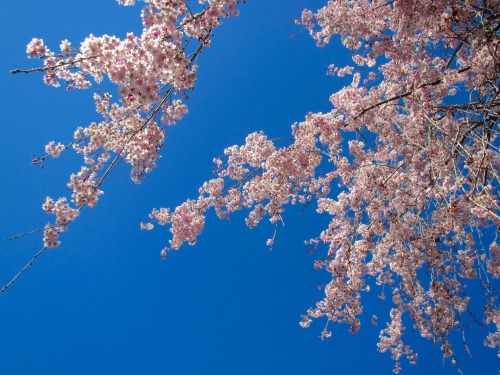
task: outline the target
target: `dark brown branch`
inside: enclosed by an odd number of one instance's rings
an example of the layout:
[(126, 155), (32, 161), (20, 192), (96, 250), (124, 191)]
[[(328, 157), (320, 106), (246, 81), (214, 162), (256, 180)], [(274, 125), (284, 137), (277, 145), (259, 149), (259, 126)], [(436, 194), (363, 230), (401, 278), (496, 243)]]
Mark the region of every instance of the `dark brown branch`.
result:
[(69, 62), (62, 62), (53, 66), (40, 67), (29, 69), (23, 70), (25, 69), (15, 69), (10, 71), (11, 74), (24, 73), (28, 73), (36, 71), (47, 71), (58, 68), (63, 66), (72, 65), (76, 63), (78, 63), (85, 60), (96, 58), (98, 56), (91, 56), (87, 57), (83, 57), (77, 60), (76, 60)]
[(462, 47), (464, 43), (461, 41), (448, 61), (445, 67), (445, 69), (448, 69), (454, 59)]
[(16, 239), (29, 235), (43, 231), (45, 230), (43, 229), (35, 229), (37, 230), (32, 230), (32, 231), (21, 234), (16, 235), (6, 238), (6, 240), (12, 240)]
[[(375, 108), (388, 103), (408, 96), (412, 94), (417, 90), (422, 88), (431, 86), (435, 86), (441, 83), (443, 81), (440, 79), (438, 79), (434, 81), (429, 83), (426, 83), (418, 87), (414, 90), (409, 91), (405, 93), (398, 95), (392, 97), (379, 102), (368, 107), (362, 110), (362, 112), (358, 115), (353, 118), (357, 119), (362, 116), (366, 113)], [(459, 69), (457, 72), (462, 73), (469, 70), (472, 67), (464, 67), (466, 68)]]
[(45, 245), (20, 271), (16, 274), (10, 282), (3, 286), (4, 287), (0, 290), (0, 294), (4, 293), (8, 287), (9, 288), (30, 266), (31, 266), (38, 256), (39, 257), (47, 248)]

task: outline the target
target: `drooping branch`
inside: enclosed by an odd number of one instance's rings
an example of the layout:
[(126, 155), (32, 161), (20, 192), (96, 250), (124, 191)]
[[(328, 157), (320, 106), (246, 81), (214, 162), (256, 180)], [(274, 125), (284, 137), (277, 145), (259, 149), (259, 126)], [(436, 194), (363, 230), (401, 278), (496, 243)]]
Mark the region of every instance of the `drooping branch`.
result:
[(19, 277), (30, 267), (32, 266), (32, 265), (35, 261), (47, 248), (45, 245), (40, 251), (36, 253), (34, 257), (13, 277), (8, 283), (4, 285), (0, 291), (0, 294), (3, 294), (12, 284), (16, 282)]

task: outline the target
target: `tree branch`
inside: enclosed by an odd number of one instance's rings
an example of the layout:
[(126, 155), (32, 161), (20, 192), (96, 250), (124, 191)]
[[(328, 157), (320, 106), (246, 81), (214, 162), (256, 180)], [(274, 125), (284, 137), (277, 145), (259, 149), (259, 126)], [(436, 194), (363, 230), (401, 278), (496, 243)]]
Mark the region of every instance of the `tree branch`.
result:
[(23, 274), (33, 263), (47, 248), (45, 245), (20, 271), (16, 274), (10, 282), (3, 286), (4, 287), (0, 290), (0, 294), (4, 293), (6, 290), (8, 288)]

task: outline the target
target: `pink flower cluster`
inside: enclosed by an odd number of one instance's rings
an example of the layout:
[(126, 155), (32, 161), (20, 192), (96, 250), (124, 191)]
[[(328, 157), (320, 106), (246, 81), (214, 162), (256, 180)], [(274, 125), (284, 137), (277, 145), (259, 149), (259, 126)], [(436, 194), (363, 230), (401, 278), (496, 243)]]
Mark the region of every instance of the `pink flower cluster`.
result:
[[(44, 70), (44, 83), (57, 87), (63, 82), (68, 90), (90, 88), (92, 79), (99, 84), (105, 77), (118, 86), (118, 100), (113, 103), (111, 94), (100, 92), (94, 95), (97, 111), (104, 119), (76, 130), (73, 142), (67, 145), (51, 141), (45, 148), (47, 156), (58, 157), (62, 151), (70, 147), (83, 156), (84, 163), (79, 172), (71, 175), (68, 186), (72, 191), (72, 203), (77, 207), (72, 209), (64, 202), (66, 209), (76, 212), (85, 205), (91, 207), (95, 206), (102, 192), (100, 188), (105, 178), (122, 160), (131, 165), (131, 179), (139, 184), (148, 172), (155, 168), (164, 141), (165, 127), (181, 120), (188, 110), (185, 102), (188, 92), (194, 88), (197, 68), (196, 62), (203, 49), (210, 44), (214, 29), (221, 24), (222, 19), (238, 15), (236, 7), (239, 0), (220, 0), (200, 1), (194, 5), (182, 0), (144, 0), (145, 5), (141, 13), (143, 28), (140, 37), (129, 32), (123, 40), (115, 36), (105, 35), (98, 37), (90, 34), (76, 49), (67, 39), (61, 42), (60, 53), (55, 53), (45, 46), (43, 40), (35, 38), (27, 46), (28, 57), (42, 59), (44, 66), (33, 70)], [(61, 230), (62, 210), (53, 208), (46, 212), (56, 214), (56, 223), (46, 226), (44, 241), (48, 246), (53, 247), (59, 244), (58, 235)], [(118, 0), (120, 4), (127, 6), (136, 4), (134, 0)], [(64, 226), (75, 218), (67, 217)], [(186, 236), (188, 240), (193, 238), (194, 234)]]
[[(491, 235), (500, 225), (498, 122), (500, 107), (498, 99), (500, 63), (497, 52), (500, 47), (500, 4), (472, 1), (433, 1), (333, 0), (316, 12), (304, 11), (301, 22), (320, 46), (327, 44), (334, 35), (340, 35), (342, 42), (353, 54), (354, 65), (341, 68), (330, 66), (329, 74), (353, 76), (352, 83), (329, 97), (333, 107), (329, 113), (308, 114), (304, 122), (294, 125), (289, 146), (279, 148), (262, 133), (250, 134), (243, 145), (226, 148), (223, 158), (215, 160), (217, 178), (204, 183), (197, 200), (189, 200), (171, 213), (165, 209), (153, 211), (151, 218), (161, 224), (171, 224), (170, 248), (177, 249), (185, 242), (193, 244), (203, 228), (205, 212), (212, 206), (220, 218), (229, 217), (234, 210), (248, 209), (247, 225), (252, 228), (266, 216), (275, 227), (282, 221), (286, 205), (317, 203), (317, 213), (331, 215), (330, 224), (309, 242), (317, 246), (324, 244), (325, 256), (315, 263), (315, 268), (327, 270), (332, 279), (324, 289), (326, 296), (304, 315), (300, 324), (307, 328), (317, 318), (326, 317), (330, 323), (346, 323), (353, 334), (360, 328), (363, 294), (377, 288), (391, 290), (389, 322), (380, 334), (379, 351), (390, 352), (396, 363), (394, 373), (401, 371), (400, 358), (405, 356), (412, 365), (419, 356), (401, 340), (407, 315), (421, 336), (441, 343), (442, 355), (455, 361), (453, 345), (447, 338), (461, 323), (472, 297), (467, 295), (467, 286), (478, 281), (489, 284), (488, 274), (498, 279), (500, 251)], [(487, 346), (498, 347), (498, 314), (492, 289), (486, 288), (485, 324), (496, 324), (496, 332), (488, 334)], [(332, 334), (325, 329), (322, 338)]]
[[(332, 0), (316, 12), (304, 10), (301, 23), (321, 47), (338, 34), (344, 46), (351, 51), (353, 64), (341, 67), (330, 66), (328, 73), (340, 77), (352, 75), (352, 83), (330, 96), (332, 110), (327, 113), (309, 113), (301, 123), (293, 125), (289, 145), (279, 147), (262, 132), (249, 134), (242, 146), (227, 147), (223, 157), (215, 160), (216, 177), (202, 184), (197, 200), (188, 200), (172, 211), (164, 208), (154, 210), (149, 217), (160, 225), (169, 225), (172, 238), (162, 257), (186, 243), (193, 245), (204, 228), (206, 210), (214, 208), (219, 218), (229, 218), (235, 210), (248, 209), (247, 224), (251, 229), (267, 217), (275, 230), (267, 245), (275, 246), (275, 235), (289, 205), (315, 203), (318, 214), (329, 215), (330, 223), (308, 242), (324, 254), (313, 266), (329, 273), (331, 280), (324, 288), (324, 298), (305, 313), (300, 324), (307, 328), (315, 319), (326, 318), (328, 323), (347, 323), (352, 334), (360, 330), (364, 294), (381, 288), (382, 301), (390, 307), (387, 325), (380, 333), (379, 351), (390, 352), (396, 363), (394, 373), (401, 372), (401, 357), (414, 364), (419, 356), (402, 341), (407, 316), (422, 337), (441, 344), (442, 356), (456, 360), (449, 334), (460, 327), (471, 300), (466, 287), (477, 281), (486, 285), (499, 276), (500, 249), (493, 234), (500, 226), (500, 158), (499, 147), (500, 3), (472, 0), (419, 1), (415, 0)], [(75, 219), (83, 206), (95, 207), (103, 180), (122, 160), (131, 165), (131, 178), (138, 183), (155, 167), (164, 141), (165, 127), (179, 121), (187, 113), (186, 98), (194, 87), (199, 54), (210, 43), (214, 29), (226, 18), (237, 15), (237, 0), (144, 0), (142, 35), (87, 37), (77, 49), (64, 40), (57, 54), (49, 50), (40, 39), (33, 39), (27, 46), (28, 56), (43, 60), (44, 82), (55, 87), (64, 81), (68, 89), (86, 88), (107, 78), (119, 87), (117, 101), (108, 93), (95, 94), (96, 109), (104, 120), (77, 129), (70, 145), (51, 142), (46, 147), (47, 154), (56, 157), (69, 146), (83, 156), (84, 166), (69, 178), (73, 208), (63, 199), (45, 201), (44, 211), (56, 215), (56, 223), (46, 225), (44, 241), (49, 248), (59, 245), (58, 235)], [(484, 343), (497, 349), (500, 341), (500, 315), (493, 288), (485, 288), (484, 324), (493, 324), (495, 331), (488, 334)], [(117, 0), (122, 5), (135, 5), (135, 0)], [(154, 223), (141, 223), (142, 229), (151, 230)], [(332, 336), (326, 325), (321, 338)], [(385, 300), (384, 289), (393, 297)]]
[(487, 311), (486, 320), (486, 324), (494, 324), (496, 331), (489, 333), (485, 340), (484, 344), (492, 348), (498, 348), (499, 352), (497, 353), (500, 358), (500, 310), (496, 309), (497, 310), (493, 310)]
[(45, 153), (55, 158), (57, 158), (61, 153), (61, 152), (65, 150), (65, 146), (62, 144), (61, 143), (55, 144), (55, 142), (51, 141), (45, 147)]
[(53, 225), (49, 224), (46, 225), (44, 231), (44, 245), (49, 248), (58, 246), (61, 243), (58, 239), (60, 233), (67, 230), (67, 225), (79, 216), (79, 210), (71, 208), (64, 197), (60, 198), (56, 201), (53, 200), (49, 197), (47, 197), (45, 202), (42, 207), (45, 212), (49, 214), (53, 214), (56, 216), (56, 220)]

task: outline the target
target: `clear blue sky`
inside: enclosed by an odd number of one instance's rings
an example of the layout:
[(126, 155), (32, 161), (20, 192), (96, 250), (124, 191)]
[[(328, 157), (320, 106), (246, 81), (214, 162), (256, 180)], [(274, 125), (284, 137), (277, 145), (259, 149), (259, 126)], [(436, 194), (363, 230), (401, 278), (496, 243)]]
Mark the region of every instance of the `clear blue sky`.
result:
[[(317, 235), (329, 218), (315, 216), (314, 207), (290, 209), (285, 216), (286, 227), (280, 229), (272, 253), (264, 243), (273, 234), (273, 227), (265, 223), (251, 231), (245, 227), (242, 214), (233, 216), (230, 221), (220, 221), (211, 213), (198, 244), (171, 255), (166, 263), (160, 260), (160, 251), (170, 238), (167, 230), (140, 232), (139, 222), (146, 219), (152, 207), (172, 207), (195, 195), (200, 184), (211, 176), (212, 161), (225, 147), (242, 142), (247, 133), (264, 129), (271, 137), (289, 136), (291, 123), (302, 120), (309, 111), (330, 111), (329, 95), (346, 83), (325, 75), (328, 64), (345, 62), (346, 51), (334, 45), (319, 50), (305, 31), (292, 39), (290, 35), (300, 30), (292, 23), (304, 7), (316, 8), (322, 1), (251, 0), (241, 8), (241, 16), (231, 20), (217, 30), (213, 44), (201, 57), (197, 87), (189, 103), (190, 113), (181, 124), (168, 129), (165, 148), (158, 167), (140, 187), (129, 180), (127, 167), (114, 172), (103, 188), (105, 193), (96, 209), (87, 209), (62, 238), (63, 246), (46, 252), (26, 274), (0, 297), (0, 375), (23, 374), (124, 374), (392, 374), (391, 356), (375, 351), (380, 326), (374, 327), (365, 321), (358, 335), (349, 335), (345, 326), (334, 327), (332, 340), (322, 341), (317, 338), (325, 322), (317, 321), (307, 330), (299, 328), (300, 315), (323, 296), (316, 285), (328, 281), (326, 274), (312, 269), (313, 259), (302, 241)], [(88, 33), (124, 36), (128, 30), (140, 31), (139, 6), (123, 8), (113, 0), (62, 1), (6, 0), (0, 1), (0, 32), (3, 37), (0, 64), (0, 88), (2, 171), (0, 179), (1, 211), (0, 238), (42, 227), (50, 219), (40, 209), (46, 195), (57, 197), (67, 193), (65, 186), (70, 173), (78, 169), (78, 157), (66, 152), (57, 160), (49, 160), (44, 170), (30, 165), (33, 153), (41, 154), (47, 141), (69, 141), (76, 126), (100, 120), (93, 108), (92, 90), (69, 92), (44, 86), (38, 74), (10, 76), (10, 69), (34, 66), (25, 57), (25, 46), (33, 36), (43, 38), (54, 51), (65, 37), (77, 45)], [(41, 236), (35, 235), (15, 241), (0, 241), (0, 284), (5, 284), (41, 247)], [(409, 328), (408, 339), (420, 356), (419, 366), (404, 365), (404, 374), (456, 374), (456, 369), (446, 365), (442, 370), (440, 352), (431, 342), (415, 337)], [(482, 348), (485, 331), (474, 331), (479, 334), (466, 336), (475, 360), (464, 358), (460, 364), (464, 374), (498, 374), (499, 362), (494, 350)], [(382, 316), (388, 310), (370, 296), (366, 305)], [(459, 356), (465, 357), (463, 347), (457, 346)]]

